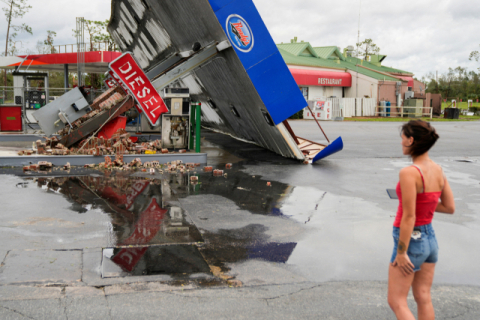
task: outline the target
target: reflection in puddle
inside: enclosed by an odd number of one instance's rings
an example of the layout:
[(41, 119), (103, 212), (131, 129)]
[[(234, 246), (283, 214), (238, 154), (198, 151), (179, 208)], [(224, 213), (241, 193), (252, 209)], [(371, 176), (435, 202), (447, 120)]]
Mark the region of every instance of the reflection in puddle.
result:
[(196, 246), (190, 245), (174, 245), (170, 246), (155, 246), (127, 248), (107, 248), (103, 250), (102, 273), (103, 278), (132, 276), (151, 275), (159, 275), (163, 274), (174, 275), (203, 273), (210, 274), (210, 268), (203, 258)]
[(110, 242), (107, 246), (118, 246), (191, 243), (203, 241), (200, 233), (181, 208), (168, 203), (164, 198), (170, 199), (171, 190), (163, 188), (164, 184), (152, 182), (138, 178), (130, 178), (122, 176), (116, 177), (98, 177), (87, 176), (83, 177), (39, 178), (37, 182), (39, 186), (48, 190), (64, 194), (73, 204), (71, 209), (83, 214), (90, 210), (100, 208), (111, 217)]
[[(195, 183), (190, 183), (190, 174), (164, 174), (153, 179), (145, 175), (114, 172), (103, 175), (96, 175), (68, 177), (43, 177), (34, 179), (38, 186), (46, 191), (64, 195), (72, 205), (70, 209), (81, 214), (86, 214), (86, 220), (99, 211), (110, 216), (108, 248), (103, 250), (102, 277), (115, 277), (168, 274), (172, 275), (201, 273), (210, 275), (212, 270), (216, 270), (215, 277), (229, 271), (229, 263), (241, 262), (251, 259), (258, 259), (278, 263), (286, 263), (296, 246), (294, 242), (278, 243), (270, 240), (269, 229), (265, 225), (252, 223), (239, 227), (227, 222), (226, 229), (211, 230), (198, 228), (180, 204), (180, 200), (192, 195), (216, 195), (233, 201), (238, 209), (262, 216), (270, 216), (275, 219), (282, 214), (278, 204), (293, 190), (290, 186), (274, 182), (271, 187), (258, 177), (253, 177), (240, 171), (228, 170), (228, 177), (217, 177), (207, 173), (196, 173), (200, 180)], [(219, 203), (218, 208), (220, 215), (225, 215), (227, 210)], [(214, 224), (215, 220), (205, 218), (201, 221), (207, 224)], [(187, 210), (195, 211), (195, 207)]]

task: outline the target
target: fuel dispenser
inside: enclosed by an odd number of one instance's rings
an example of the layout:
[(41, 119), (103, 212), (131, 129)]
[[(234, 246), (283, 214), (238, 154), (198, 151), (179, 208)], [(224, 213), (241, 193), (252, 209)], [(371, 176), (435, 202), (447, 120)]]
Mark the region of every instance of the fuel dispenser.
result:
[(164, 101), (170, 111), (162, 115), (161, 120), (161, 134), (162, 144), (164, 148), (183, 149), (187, 149), (189, 145), (190, 115), (190, 96), (188, 88), (166, 88), (164, 91)]
[[(26, 129), (26, 122), (31, 123), (37, 123), (36, 119), (31, 115), (36, 111), (47, 104), (49, 101), (49, 77), (48, 73), (17, 72), (13, 72), (14, 88), (14, 100), (16, 105), (22, 105), (22, 113), (24, 116), (23, 128)], [(33, 86), (31, 81), (43, 81), (44, 87)]]

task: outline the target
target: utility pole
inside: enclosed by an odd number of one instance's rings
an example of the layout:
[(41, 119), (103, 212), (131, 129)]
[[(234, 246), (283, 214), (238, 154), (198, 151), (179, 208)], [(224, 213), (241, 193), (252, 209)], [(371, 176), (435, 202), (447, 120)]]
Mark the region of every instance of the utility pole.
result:
[(356, 93), (355, 98), (359, 97), (358, 96), (358, 63), (359, 51), (360, 27), (361, 9), (361, 0), (360, 1), (359, 12), (358, 27), (357, 46), (357, 52), (356, 59), (357, 57), (356, 66)]
[[(12, 0), (10, 8), (9, 18), (8, 22), (7, 31), (6, 42), (5, 57), (7, 57), (8, 53), (8, 46), (9, 32), (12, 16), (14, 0)], [(7, 71), (5, 68), (4, 73), (4, 86), (5, 88), (3, 92), (4, 102), (5, 103), (7, 97), (6, 96), (5, 90), (7, 86)]]

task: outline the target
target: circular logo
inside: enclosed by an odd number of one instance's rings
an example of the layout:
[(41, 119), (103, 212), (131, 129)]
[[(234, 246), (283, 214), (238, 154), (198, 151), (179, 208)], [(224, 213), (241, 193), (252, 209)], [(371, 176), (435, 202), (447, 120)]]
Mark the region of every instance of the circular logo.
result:
[(247, 22), (241, 16), (237, 15), (231, 15), (227, 18), (226, 25), (227, 34), (231, 42), (239, 51), (244, 52), (250, 52), (254, 45), (254, 37), (251, 29)]

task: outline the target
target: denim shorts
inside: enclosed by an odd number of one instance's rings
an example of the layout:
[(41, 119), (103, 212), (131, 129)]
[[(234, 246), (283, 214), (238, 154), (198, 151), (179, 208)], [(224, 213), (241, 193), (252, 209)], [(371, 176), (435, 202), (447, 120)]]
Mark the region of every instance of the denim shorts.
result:
[[(418, 239), (411, 238), (407, 252), (407, 254), (414, 266), (414, 271), (418, 271), (423, 263), (436, 263), (438, 260), (438, 245), (432, 225), (433, 224), (427, 224), (429, 225), (418, 226), (413, 229), (421, 232), (421, 237)], [(400, 228), (396, 227), (393, 227), (393, 231), (394, 247), (391, 262), (392, 264), (396, 258), (400, 232)]]

